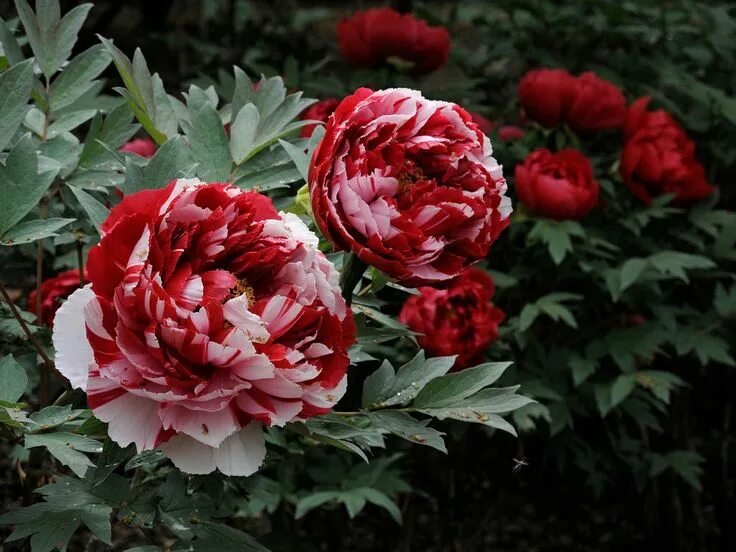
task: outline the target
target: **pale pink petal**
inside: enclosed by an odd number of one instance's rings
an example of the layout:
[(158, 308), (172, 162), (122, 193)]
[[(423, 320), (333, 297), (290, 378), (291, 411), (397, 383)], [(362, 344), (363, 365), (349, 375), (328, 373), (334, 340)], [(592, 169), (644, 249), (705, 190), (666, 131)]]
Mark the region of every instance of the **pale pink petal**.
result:
[(72, 387), (86, 390), (87, 379), (90, 369), (96, 368), (93, 351), (87, 339), (84, 309), (92, 301), (98, 303), (90, 283), (83, 288), (76, 290), (64, 303), (59, 309), (56, 314), (52, 339), (56, 353), (55, 358), (56, 367), (70, 382)]

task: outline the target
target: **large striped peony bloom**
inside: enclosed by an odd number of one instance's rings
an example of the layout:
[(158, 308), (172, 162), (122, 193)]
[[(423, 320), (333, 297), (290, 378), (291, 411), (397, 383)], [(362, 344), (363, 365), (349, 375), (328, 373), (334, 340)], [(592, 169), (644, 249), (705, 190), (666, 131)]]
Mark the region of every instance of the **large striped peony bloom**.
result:
[(336, 269), (316, 248), (317, 239), (295, 215), (277, 213), (268, 197), (224, 184), (205, 184), (195, 180), (177, 180), (164, 189), (141, 192), (128, 196), (116, 206), (103, 226), (103, 240), (90, 251), (87, 267), (91, 284), (75, 292), (58, 312), (53, 336), (57, 367), (75, 386), (85, 390), (94, 415), (109, 424), (109, 436), (123, 446), (134, 442), (139, 451), (160, 447), (183, 472), (208, 473), (216, 469), (228, 475), (248, 475), (257, 470), (266, 455), (261, 425), (279, 425), (328, 411), (344, 394), (349, 361), (345, 350), (354, 340), (353, 318), (340, 294)]
[(337, 248), (353, 251), (363, 262), (374, 266), (404, 285), (414, 286), (434, 284), (454, 278), (474, 262), (486, 256), (492, 243), (507, 224), (512, 209), (501, 167), (492, 156), (491, 144), (467, 111), (452, 103), (425, 99), (419, 92), (406, 89), (373, 90), (362, 88), (343, 100), (328, 121), (325, 135), (310, 162), (309, 185), (314, 216), (320, 229)]

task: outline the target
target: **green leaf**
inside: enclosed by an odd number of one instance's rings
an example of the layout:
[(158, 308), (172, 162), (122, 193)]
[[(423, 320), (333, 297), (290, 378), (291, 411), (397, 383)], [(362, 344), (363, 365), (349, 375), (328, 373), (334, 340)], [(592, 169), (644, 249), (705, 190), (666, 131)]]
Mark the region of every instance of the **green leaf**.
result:
[(716, 267), (715, 263), (706, 257), (675, 251), (661, 251), (648, 258), (649, 262), (655, 269), (664, 274), (678, 278), (686, 282), (690, 282), (685, 270), (702, 269), (706, 269)]
[(187, 133), (190, 143), (193, 158), (198, 164), (197, 174), (204, 180), (212, 182), (225, 181), (229, 180), (232, 167), (232, 162), (226, 134), (221, 120), (215, 108), (209, 100), (206, 94), (200, 88), (192, 86), (189, 91), (187, 102), (191, 123)]
[(111, 56), (103, 45), (95, 45), (73, 58), (70, 62), (54, 80), (51, 85), (49, 101), (52, 113), (70, 105), (82, 96), (96, 84), (95, 80), (107, 67), (111, 61)]
[(20, 47), (13, 33), (4, 20), (0, 16), (0, 45), (4, 53), (5, 57), (10, 65), (16, 65), (20, 63), (24, 60), (24, 57)]
[(361, 489), (361, 492), (366, 499), (373, 504), (382, 508), (385, 509), (398, 524), (402, 524), (402, 517), (401, 512), (399, 509), (389, 496), (375, 489), (366, 487), (366, 488)]
[(25, 0), (16, 0), (16, 7), (33, 51), (46, 78), (50, 80), (53, 75), (68, 58), (77, 40), (78, 33), (86, 18), (93, 4), (83, 4), (75, 7), (60, 19), (59, 5), (58, 0), (38, 0), (36, 15)]
[(46, 238), (56, 236), (59, 229), (74, 221), (76, 219), (54, 218), (49, 218), (26, 221), (16, 225), (0, 237), (0, 245), (11, 246), (27, 243)]
[(363, 390), (362, 404), (366, 408), (380, 408), (402, 404), (406, 404), (413, 400), (422, 389), (432, 380), (447, 373), (454, 363), (456, 357), (437, 357), (426, 359), (424, 352), (420, 350), (411, 360), (399, 368), (398, 372), (394, 373), (394, 369), (388, 361), (384, 361), (380, 368), (365, 379)]
[(33, 60), (27, 60), (14, 66), (0, 74), (0, 150), (4, 149), (13, 138), (24, 119), (28, 110), (27, 104), (31, 94), (33, 78)]
[(420, 408), (451, 406), (465, 399), (485, 387), (495, 382), (511, 364), (510, 362), (484, 363), (483, 364), (457, 372), (438, 377), (430, 381), (423, 387), (414, 400), (413, 407)]
[(111, 211), (90, 194), (79, 188), (69, 185), (69, 187), (90, 219), (90, 221), (99, 232), (102, 225), (109, 215)]
[(79, 161), (80, 167), (89, 168), (100, 166), (112, 156), (105, 146), (114, 149), (118, 148), (135, 134), (140, 126), (132, 124), (133, 113), (128, 105), (123, 103), (109, 112), (103, 121), (102, 115), (98, 113), (93, 120), (88, 131)]
[(409, 414), (404, 412), (386, 410), (369, 413), (368, 417), (376, 428), (386, 430), (392, 434), (413, 443), (425, 445), (447, 454), (442, 433), (428, 426), (428, 421), (421, 421), (414, 418)]
[(31, 448), (44, 445), (55, 458), (74, 471), (79, 477), (83, 477), (88, 467), (95, 466), (83, 452), (91, 452), (98, 453), (102, 451), (102, 446), (99, 442), (84, 436), (66, 432), (55, 433), (33, 434), (25, 436), (25, 448)]
[(297, 520), (305, 516), (308, 512), (325, 504), (339, 499), (340, 491), (319, 491), (301, 498), (297, 503), (294, 516)]
[(647, 263), (645, 259), (637, 258), (632, 258), (625, 262), (620, 269), (620, 291), (623, 291), (633, 284), (647, 267)]
[(143, 172), (141, 180), (129, 180), (126, 174), (126, 179), (120, 190), (127, 195), (143, 189), (156, 189), (164, 187), (177, 178), (192, 176), (186, 173), (187, 169), (191, 168), (193, 161), (190, 150), (181, 137), (177, 136), (169, 140), (159, 148), (148, 164)]
[(28, 212), (37, 205), (44, 193), (53, 181), (57, 171), (50, 171), (38, 175), (38, 161), (32, 138), (28, 133), (18, 142), (8, 156), (4, 167), (0, 166), (0, 212), (0, 236), (4, 235), (8, 230), (25, 217)]
[(259, 124), (260, 118), (257, 108), (254, 104), (247, 104), (239, 111), (231, 125), (230, 136), (230, 149), (233, 161), (237, 164), (241, 163), (250, 153), (254, 147), (257, 130)]
[(633, 374), (622, 374), (616, 378), (611, 388), (610, 401), (610, 408), (614, 407), (620, 403), (631, 394), (635, 387), (636, 383), (636, 376)]
[(28, 384), (28, 379), (25, 371), (21, 365), (16, 361), (12, 355), (7, 355), (0, 360), (0, 400), (14, 403), (18, 401), (23, 394)]
[(303, 180), (308, 181), (308, 172), (310, 159), (303, 149), (289, 142), (282, 140), (278, 140), (279, 144), (284, 148), (293, 162)]
[(65, 113), (52, 123), (48, 128), (47, 137), (51, 138), (72, 130), (86, 122), (96, 115), (96, 110), (92, 109), (93, 110), (82, 110)]

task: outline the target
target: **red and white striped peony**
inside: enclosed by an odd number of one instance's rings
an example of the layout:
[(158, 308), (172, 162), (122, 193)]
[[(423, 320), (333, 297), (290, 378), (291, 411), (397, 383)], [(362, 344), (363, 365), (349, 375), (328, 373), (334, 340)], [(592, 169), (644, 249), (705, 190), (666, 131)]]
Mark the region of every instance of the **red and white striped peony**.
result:
[(452, 103), (425, 99), (417, 90), (401, 89), (373, 90), (362, 88), (343, 100), (328, 121), (325, 134), (311, 161), (309, 183), (313, 212), (319, 228), (337, 248), (353, 251), (363, 262), (374, 266), (401, 283), (411, 286), (430, 285), (452, 279), (473, 263), (486, 256), (492, 243), (507, 224), (512, 210), (501, 167), (492, 156), (491, 144), (467, 111)]
[(216, 469), (227, 475), (249, 475), (258, 469), (266, 454), (261, 425), (281, 425), (328, 411), (346, 391), (347, 349), (354, 341), (354, 321), (339, 291), (337, 271), (317, 248), (317, 238), (295, 215), (277, 213), (268, 197), (224, 184), (205, 184), (195, 180), (177, 180), (164, 189), (141, 192), (128, 196), (116, 206), (103, 226), (103, 240), (90, 251), (87, 267), (91, 284), (75, 292), (58, 312), (53, 336), (57, 367), (75, 386), (85, 390), (94, 415), (109, 424), (109, 436), (122, 446), (135, 442), (138, 451), (161, 448), (177, 467), (188, 473), (209, 473)]

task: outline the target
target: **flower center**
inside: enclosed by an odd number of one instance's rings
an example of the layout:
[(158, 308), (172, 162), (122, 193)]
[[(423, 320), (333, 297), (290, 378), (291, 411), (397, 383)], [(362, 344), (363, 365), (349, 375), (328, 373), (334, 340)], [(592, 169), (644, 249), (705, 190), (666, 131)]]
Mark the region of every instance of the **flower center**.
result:
[(401, 193), (407, 190), (412, 185), (425, 179), (421, 167), (413, 167), (408, 171), (402, 171), (398, 176), (398, 192)]
[(232, 289), (232, 293), (233, 297), (239, 297), (245, 295), (247, 299), (248, 303), (248, 308), (252, 307), (255, 302), (255, 296), (254, 289), (249, 285), (245, 279), (238, 279), (235, 286)]

